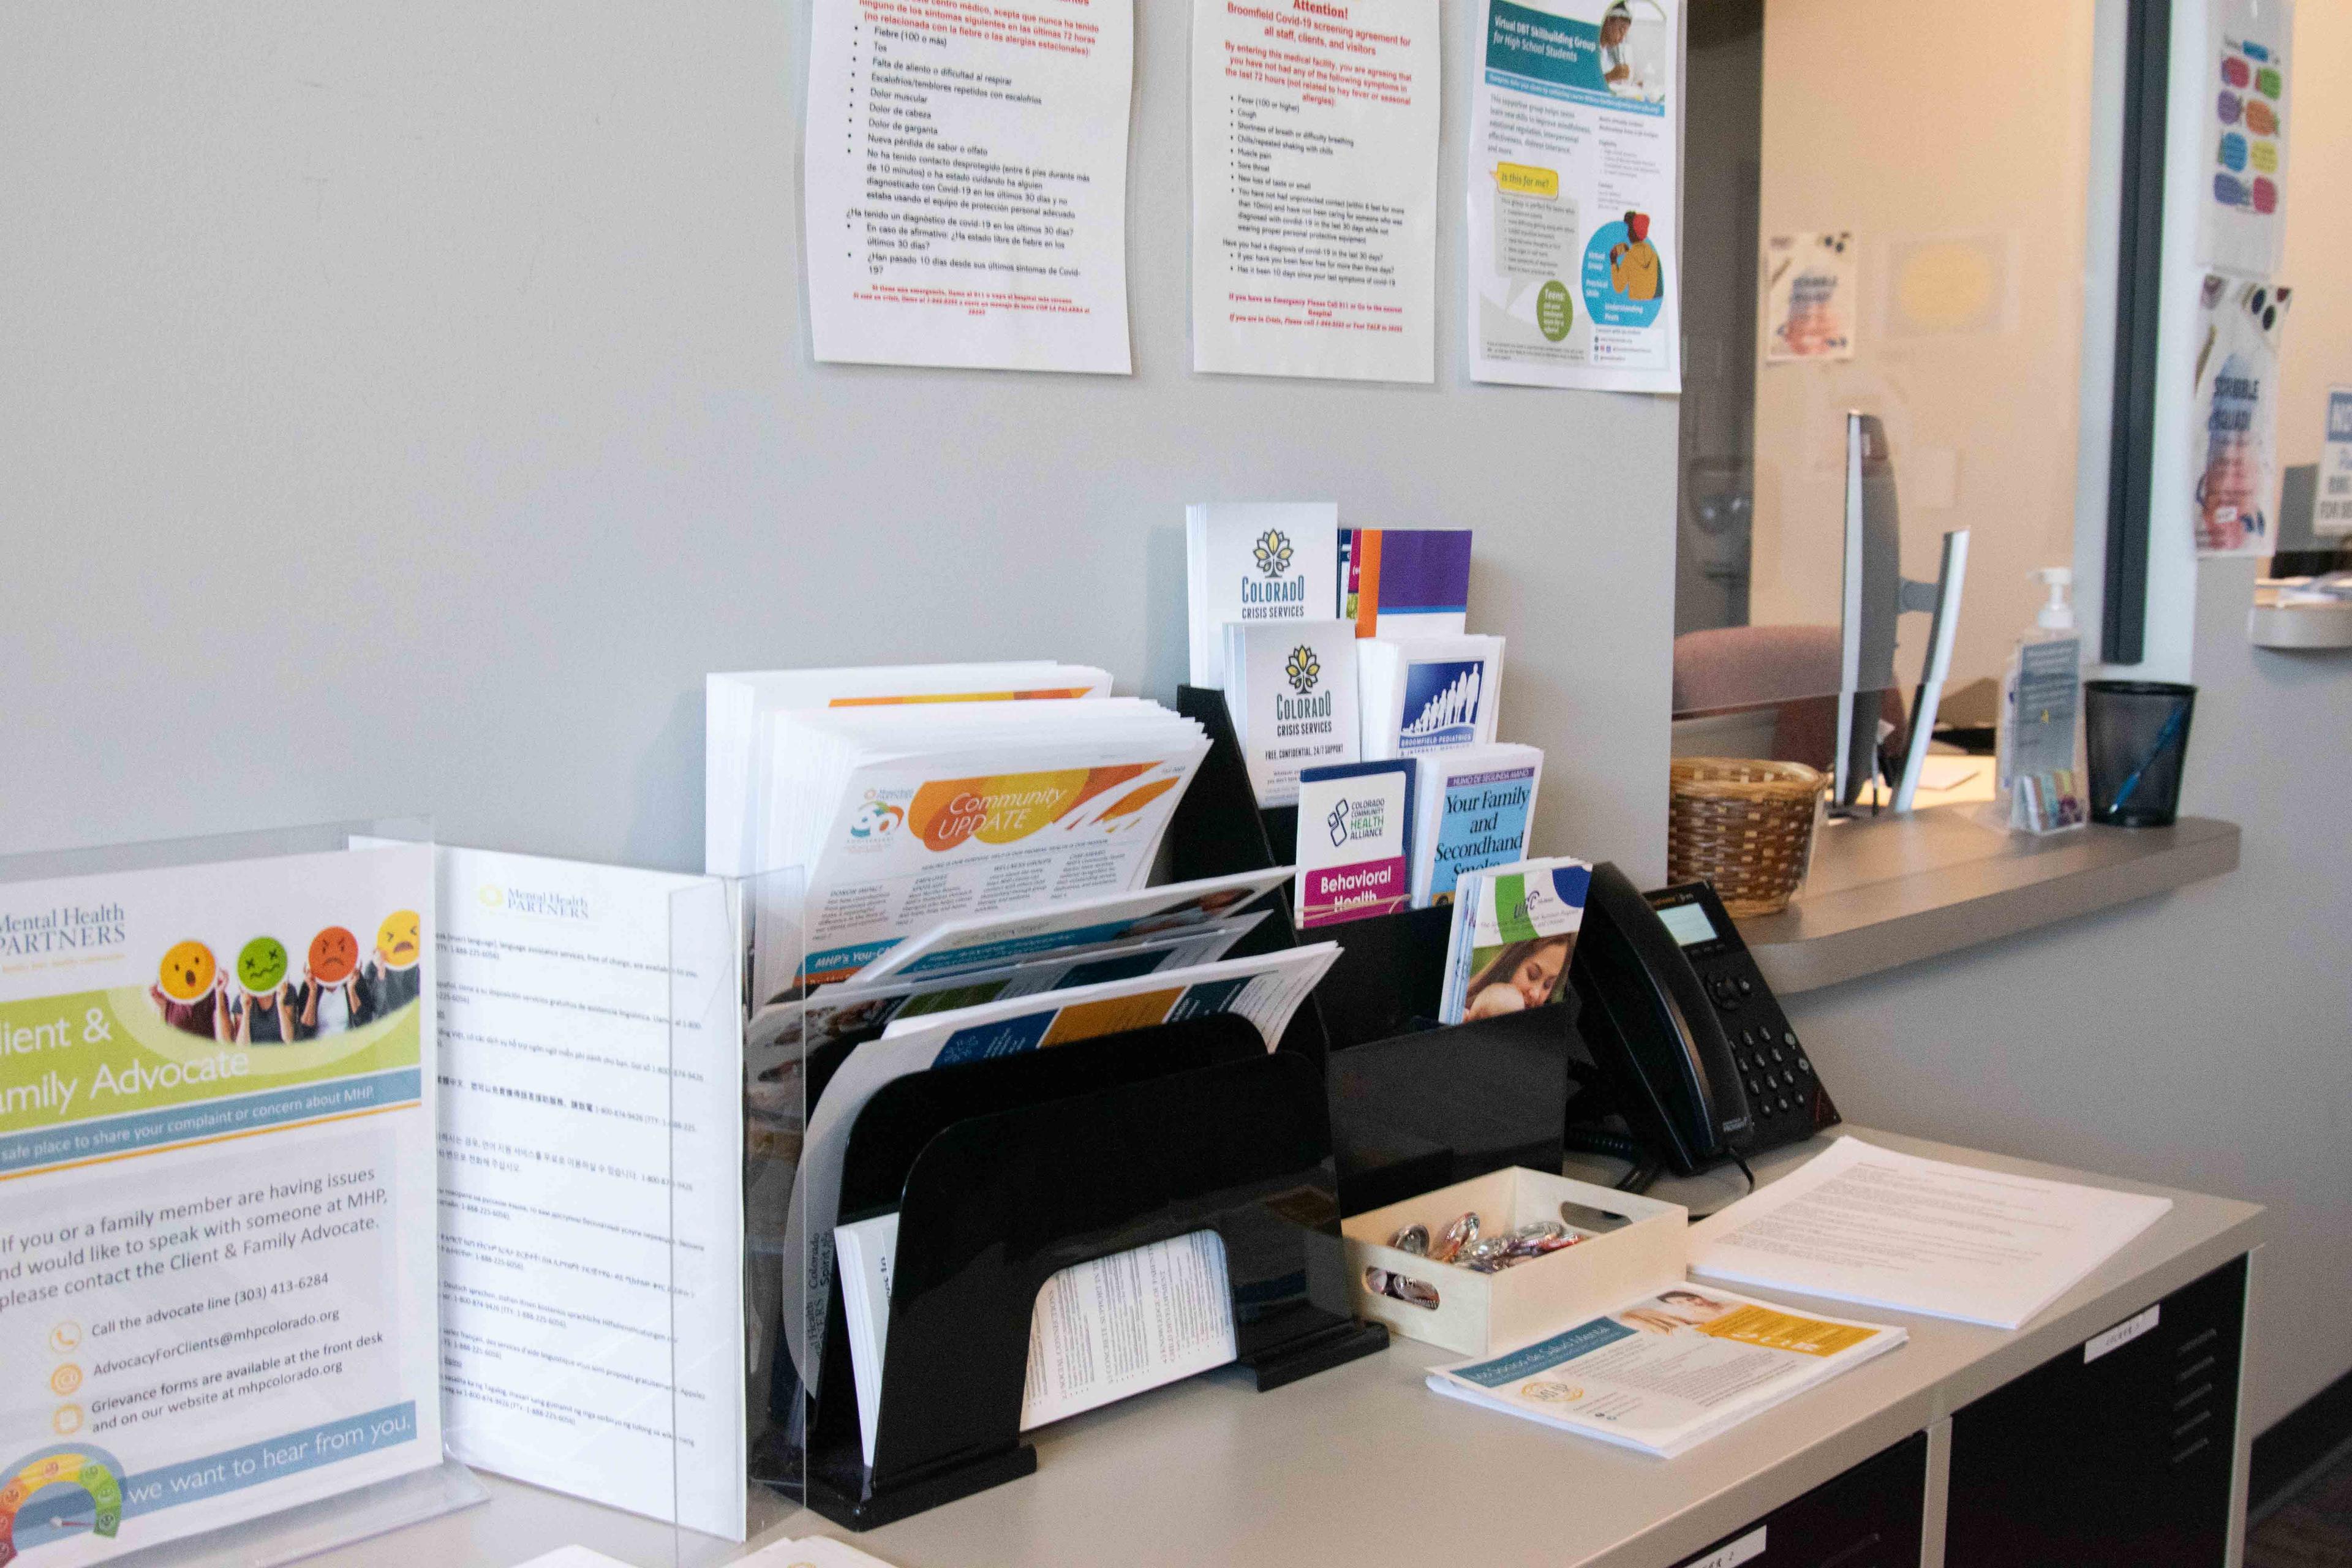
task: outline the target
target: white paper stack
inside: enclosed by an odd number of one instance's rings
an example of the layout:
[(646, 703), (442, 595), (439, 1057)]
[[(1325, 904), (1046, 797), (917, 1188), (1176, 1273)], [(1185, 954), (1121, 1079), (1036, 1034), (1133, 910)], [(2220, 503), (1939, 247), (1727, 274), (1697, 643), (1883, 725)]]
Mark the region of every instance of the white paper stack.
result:
[(706, 872), (741, 877), (779, 868), (759, 863), (751, 854), (759, 812), (763, 726), (772, 714), (800, 709), (991, 700), (1072, 699), (1106, 696), (1111, 677), (1101, 668), (1040, 661), (849, 668), (709, 674), (706, 680)]
[(1473, 636), (1363, 639), (1359, 646), (1358, 688), (1362, 712), (1361, 739), (1365, 760), (1379, 760), (1458, 746), (1492, 744), (1496, 737), (1504, 649), (1501, 637)]
[(1231, 622), (1223, 626), (1226, 700), (1260, 807), (1296, 805), (1301, 770), (1359, 761), (1359, 704), (1356, 676), (1358, 640), (1350, 624), (1332, 618), (1300, 622)]
[(1221, 688), (1224, 683), (1223, 626), (1228, 623), (1292, 623), (1331, 619), (1339, 605), (1338, 510), (1335, 503), (1223, 503), (1192, 505), (1187, 511), (1188, 606), (1191, 685)]
[(1697, 1276), (2016, 1330), (2053, 1302), (2172, 1207), (2168, 1197), (2108, 1190), (1904, 1154), (1847, 1135), (1791, 1173), (1723, 1208), (1691, 1230), (1691, 1272)]
[(904, 939), (952, 918), (1011, 910), (1136, 889), (1145, 882), (1161, 836), (1207, 744), (1198, 725), (1145, 700), (1107, 698), (1087, 701), (979, 701), (781, 711), (770, 722), (766, 799), (752, 850), (760, 866), (806, 868), (805, 894), (795, 908), (754, 901), (756, 994), (768, 1000), (792, 986), (845, 979)]

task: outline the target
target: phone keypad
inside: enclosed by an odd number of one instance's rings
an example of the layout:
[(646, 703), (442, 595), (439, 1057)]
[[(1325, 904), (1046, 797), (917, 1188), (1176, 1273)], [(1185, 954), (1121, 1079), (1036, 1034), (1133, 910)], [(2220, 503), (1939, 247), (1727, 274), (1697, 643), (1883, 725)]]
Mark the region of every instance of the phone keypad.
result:
[(1792, 1028), (1751, 977), (1721, 972), (1702, 975), (1718, 1013), (1758, 1129), (1757, 1146), (1770, 1147), (1803, 1139), (1837, 1118), (1816, 1081), (1813, 1066)]

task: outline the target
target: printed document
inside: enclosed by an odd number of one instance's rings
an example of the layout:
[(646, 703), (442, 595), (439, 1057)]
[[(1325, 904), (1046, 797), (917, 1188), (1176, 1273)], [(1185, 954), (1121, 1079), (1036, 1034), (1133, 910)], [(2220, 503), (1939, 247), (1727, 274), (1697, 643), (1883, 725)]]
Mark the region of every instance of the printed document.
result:
[(1678, 175), (1680, 0), (1476, 0), (1469, 149), (1467, 304), (1472, 376), (1478, 381), (1634, 392), (1678, 393)]
[(1126, 180), (1132, 69), (1132, 0), (814, 0), (803, 176), (809, 311), (818, 361), (1119, 374), (1131, 371), (1125, 271)]
[(2045, 1308), (2171, 1208), (2170, 1201), (1905, 1155), (1846, 1136), (1803, 1166), (1694, 1226), (1690, 1236), (1693, 1275), (2015, 1330)]
[(0, 885), (0, 1560), (75, 1568), (440, 1464), (433, 1142), (438, 1068), (433, 1005), (434, 861), (429, 845), (402, 845)]
[(735, 1541), (745, 1531), (740, 955), (730, 889), (722, 880), (476, 850), (441, 849), (441, 1016), (445, 1088), (441, 1119), (442, 1380), (452, 1453), (471, 1465)]
[(1192, 337), (1195, 371), (1427, 383), (1433, 381), (1436, 174), (1439, 137), (1439, 5), (1436, 0), (1358, 0), (1307, 5), (1194, 0), (1192, 45)]

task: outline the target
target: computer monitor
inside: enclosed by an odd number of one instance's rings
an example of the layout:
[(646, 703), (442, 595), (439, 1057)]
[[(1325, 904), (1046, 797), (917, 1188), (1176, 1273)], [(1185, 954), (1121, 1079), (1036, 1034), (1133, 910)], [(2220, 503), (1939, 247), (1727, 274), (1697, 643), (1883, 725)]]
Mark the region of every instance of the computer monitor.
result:
[(1899, 616), (1906, 611), (1933, 612), (1930, 646), (1915, 700), (1906, 758), (1895, 778), (1895, 810), (1910, 810), (1950, 660), (1964, 583), (1969, 535), (1966, 530), (1947, 532), (1937, 582), (1907, 582), (1901, 576), (1901, 533), (1893, 462), (1883, 423), (1874, 416), (1850, 410), (1847, 424), (1840, 683), (1834, 751), (1833, 806), (1851, 807), (1880, 769), (1880, 694), (1896, 686), (1894, 664)]

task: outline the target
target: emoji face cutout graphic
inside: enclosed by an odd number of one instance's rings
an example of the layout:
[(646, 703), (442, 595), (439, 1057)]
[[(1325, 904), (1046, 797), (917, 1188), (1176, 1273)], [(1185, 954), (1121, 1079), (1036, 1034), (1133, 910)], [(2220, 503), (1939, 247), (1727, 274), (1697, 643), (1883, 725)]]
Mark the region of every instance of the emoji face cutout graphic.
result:
[(350, 978), (357, 967), (359, 953), (356, 937), (348, 929), (331, 926), (320, 931), (310, 945), (308, 962), (310, 974), (320, 984), (331, 985), (339, 984)]
[(166, 997), (179, 1003), (194, 1003), (209, 993), (214, 986), (217, 968), (213, 953), (203, 942), (184, 941), (172, 946), (163, 956), (159, 970), (159, 986)]
[(387, 969), (404, 970), (415, 966), (420, 958), (420, 916), (413, 910), (400, 910), (391, 914), (382, 922), (376, 936), (376, 950)]
[(260, 936), (249, 941), (240, 951), (236, 966), (238, 981), (248, 994), (262, 995), (274, 991), (285, 979), (289, 963), (284, 945), (273, 937)]

